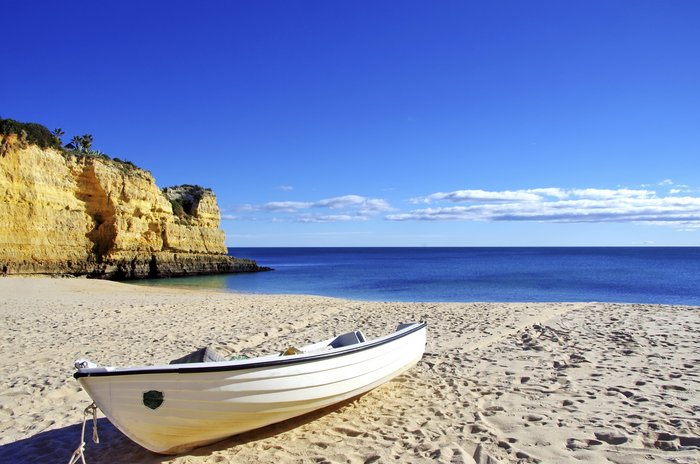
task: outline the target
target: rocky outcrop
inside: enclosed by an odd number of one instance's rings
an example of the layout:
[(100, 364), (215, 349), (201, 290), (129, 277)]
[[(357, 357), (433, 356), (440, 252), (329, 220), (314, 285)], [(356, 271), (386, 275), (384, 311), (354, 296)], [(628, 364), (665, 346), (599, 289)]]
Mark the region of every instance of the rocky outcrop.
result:
[(0, 142), (3, 149), (0, 159), (0, 264), (8, 263), (12, 273), (68, 274), (120, 279), (175, 276), (264, 270), (253, 261), (229, 257), (224, 242), (225, 236), (220, 227), (220, 213), (215, 196), (210, 190), (194, 186), (183, 186), (162, 190), (157, 187), (151, 174), (130, 164), (99, 157), (70, 155), (54, 149), (19, 143), (14, 135), (5, 135)]

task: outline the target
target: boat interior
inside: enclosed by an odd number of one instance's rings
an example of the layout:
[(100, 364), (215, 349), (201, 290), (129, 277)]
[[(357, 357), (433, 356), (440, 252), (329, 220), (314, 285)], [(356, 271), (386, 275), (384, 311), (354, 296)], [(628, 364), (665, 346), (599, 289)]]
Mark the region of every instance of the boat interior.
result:
[[(364, 334), (357, 329), (356, 331), (348, 332), (327, 340), (298, 348), (291, 345), (277, 356), (286, 356), (331, 350), (362, 343), (366, 341)], [(170, 361), (169, 364), (183, 364), (209, 362), (220, 362), (230, 360), (220, 354), (212, 346), (208, 346), (196, 350), (180, 358)], [(242, 359), (237, 356), (232, 359)]]

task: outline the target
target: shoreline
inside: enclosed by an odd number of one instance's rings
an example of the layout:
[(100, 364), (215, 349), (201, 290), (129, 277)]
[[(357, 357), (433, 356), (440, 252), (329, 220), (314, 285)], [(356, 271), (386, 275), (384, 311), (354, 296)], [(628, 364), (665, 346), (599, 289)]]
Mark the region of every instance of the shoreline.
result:
[[(255, 292), (243, 290), (237, 290), (225, 287), (216, 287), (212, 286), (167, 284), (171, 280), (185, 280), (192, 277), (215, 277), (219, 275), (213, 275), (185, 276), (177, 276), (165, 278), (124, 280), (115, 282), (142, 287), (161, 289), (186, 290), (208, 292), (221, 292), (236, 295), (265, 296), (302, 297), (325, 298), (335, 300), (355, 301), (361, 303), (386, 303), (409, 304), (529, 304), (537, 305), (542, 304), (603, 304), (626, 305), (656, 306), (674, 308), (695, 308), (700, 309), (700, 305), (681, 303), (654, 303), (621, 301), (573, 300), (557, 301), (559, 300), (537, 301), (502, 301), (480, 300), (468, 301), (434, 300), (413, 300), (409, 301), (385, 299), (368, 299), (354, 298), (347, 296), (340, 296), (306, 293), (277, 293)], [(73, 278), (73, 276), (45, 276), (48, 277)], [(146, 283), (146, 281), (159, 282), (163, 283), (154, 284)], [(84, 278), (84, 276), (78, 276), (75, 278)], [(21, 276), (30, 278), (33, 276)]]
[(99, 414), (100, 445), (87, 440), (86, 459), (92, 463), (113, 461), (192, 463), (217, 462), (344, 461), (485, 462), (488, 456), (497, 462), (558, 462), (576, 460), (627, 462), (697, 462), (700, 451), (700, 308), (691, 306), (606, 303), (435, 303), (371, 302), (319, 296), (235, 293), (220, 289), (135, 285), (115, 281), (31, 276), (0, 279), (3, 359), (0, 363), (0, 454), (20, 461), (67, 461), (78, 443), (83, 410), (91, 401), (72, 377), (74, 360), (84, 356), (101, 365), (138, 365), (163, 363), (209, 343), (225, 355), (247, 350), (257, 355), (277, 351), (284, 345), (313, 341), (360, 327), (370, 339), (390, 332), (398, 322), (423, 319), (428, 321), (428, 345), (423, 360), (408, 373), (352, 401), (297, 419), (238, 436), (181, 456), (157, 456), (132, 443)]

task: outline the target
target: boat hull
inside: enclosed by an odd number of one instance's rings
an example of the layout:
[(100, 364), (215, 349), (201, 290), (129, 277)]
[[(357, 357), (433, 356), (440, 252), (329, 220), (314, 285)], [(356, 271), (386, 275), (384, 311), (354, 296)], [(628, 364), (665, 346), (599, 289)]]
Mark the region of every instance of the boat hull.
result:
[[(361, 349), (338, 350), (335, 355), (322, 357), (300, 356), (296, 359), (286, 359), (284, 364), (242, 366), (238, 364), (235, 369), (226, 369), (226, 363), (211, 363), (212, 369), (144, 372), (134, 371), (123, 374), (88, 375), (77, 378), (100, 409), (118, 429), (138, 444), (154, 452), (164, 454), (176, 454), (238, 434), (305, 414), (364, 393), (407, 371), (421, 359), (425, 348), (426, 332), (424, 323), (420, 328), (384, 343), (370, 344)], [(147, 391), (160, 395), (160, 401), (147, 407), (144, 395)]]

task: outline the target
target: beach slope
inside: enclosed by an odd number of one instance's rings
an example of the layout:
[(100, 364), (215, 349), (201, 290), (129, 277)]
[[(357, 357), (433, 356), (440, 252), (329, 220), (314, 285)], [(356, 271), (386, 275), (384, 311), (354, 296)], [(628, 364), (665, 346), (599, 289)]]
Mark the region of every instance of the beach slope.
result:
[(92, 426), (88, 425), (86, 455), (89, 463), (328, 462), (612, 462), (616, 463), (661, 462), (691, 463), (700, 461), (700, 313), (695, 307), (594, 303), (398, 303), (364, 302), (308, 296), (256, 295), (149, 287), (82, 279), (32, 278), (0, 278), (0, 340), (3, 355), (0, 360), (0, 462), (66, 462), (79, 442), (83, 410), (91, 402), (73, 378), (73, 360), (85, 357), (101, 365), (162, 364), (209, 343), (224, 354), (265, 354), (361, 327), (369, 339), (391, 332), (399, 321), (428, 321), (428, 344), (423, 361), (405, 375), (354, 400), (306, 416), (232, 438), (179, 456), (156, 456), (127, 439), (100, 415), (98, 422), (101, 444), (90, 441)]

